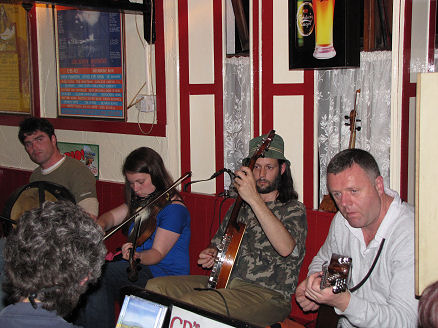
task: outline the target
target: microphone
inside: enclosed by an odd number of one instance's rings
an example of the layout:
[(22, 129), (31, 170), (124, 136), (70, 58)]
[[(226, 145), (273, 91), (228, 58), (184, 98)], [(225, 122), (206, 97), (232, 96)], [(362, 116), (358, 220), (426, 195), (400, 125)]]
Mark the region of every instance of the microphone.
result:
[(228, 173), (230, 177), (230, 179), (231, 179), (233, 180), (236, 176), (233, 171), (232, 171), (229, 169), (224, 168), (224, 171)]
[(210, 178), (211, 179), (218, 177), (220, 175), (226, 171), (228, 169), (222, 168), (224, 169), (221, 169), (213, 174)]
[(183, 188), (183, 190), (185, 193), (188, 187), (188, 186), (195, 183), (208, 181), (217, 177), (226, 172), (230, 175), (231, 178), (234, 178), (235, 175), (234, 174), (231, 170), (224, 168), (223, 168), (218, 171), (214, 173), (209, 177), (211, 178), (206, 179), (191, 181), (185, 184)]

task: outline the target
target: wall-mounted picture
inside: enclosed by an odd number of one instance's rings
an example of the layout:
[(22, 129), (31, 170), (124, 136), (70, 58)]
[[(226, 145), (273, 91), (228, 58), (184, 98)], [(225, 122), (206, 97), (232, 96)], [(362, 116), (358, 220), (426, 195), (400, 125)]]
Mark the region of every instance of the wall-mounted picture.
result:
[(355, 0), (289, 0), (289, 69), (352, 67), (360, 67), (360, 2)]
[(91, 144), (72, 143), (64, 142), (58, 142), (57, 144), (61, 154), (74, 158), (80, 161), (89, 168), (93, 175), (98, 179), (99, 177), (99, 146)]
[(2, 94), (0, 98), (0, 112), (19, 114), (28, 114), (31, 112), (30, 69), (29, 63), (30, 53), (28, 41), (28, 34), (27, 15), (25, 10), (20, 4), (12, 4), (0, 3), (0, 87)]
[(125, 88), (123, 48), (123, 22), (121, 13), (80, 10), (56, 6), (56, 31), (58, 74), (58, 100), (60, 116), (87, 117), (113, 118), (124, 119)]

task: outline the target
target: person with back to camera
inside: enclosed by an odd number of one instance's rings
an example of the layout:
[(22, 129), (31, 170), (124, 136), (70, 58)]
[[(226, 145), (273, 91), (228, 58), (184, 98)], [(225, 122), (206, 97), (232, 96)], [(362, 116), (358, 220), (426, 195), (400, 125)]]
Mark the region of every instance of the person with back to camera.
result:
[[(414, 211), (412, 206), (402, 201), (396, 192), (384, 187), (384, 182), (377, 164), (372, 155), (362, 149), (347, 149), (334, 156), (327, 167), (327, 186), (339, 209), (333, 220), (326, 240), (310, 264), (308, 277), (296, 289), (296, 299), (305, 312), (317, 310), (321, 304), (332, 306), (340, 317), (337, 327), (416, 327), (418, 302), (415, 298), (414, 285)], [(331, 288), (320, 288), (323, 262), (329, 262), (333, 253), (352, 258), (351, 281), (347, 286), (353, 290), (334, 294)]]
[(41, 207), (24, 213), (18, 220), (17, 226), (6, 238), (4, 253), (6, 280), (4, 284), (6, 290), (9, 294), (13, 303), (4, 308), (0, 313), (0, 327), (17, 328), (27, 327), (38, 328), (61, 328), (76, 327), (61, 318), (70, 313), (77, 303), (81, 294), (85, 292), (89, 283), (95, 282), (100, 275), (106, 251), (103, 241), (103, 233), (100, 227), (78, 206), (66, 201), (46, 202)]
[[(149, 238), (135, 249), (133, 259), (138, 259), (140, 268), (137, 281), (129, 280), (127, 269), (129, 265), (125, 260), (129, 259), (133, 245), (129, 241), (121, 246), (123, 260), (106, 263), (100, 283), (95, 290), (91, 290), (85, 297), (83, 308), (79, 310), (79, 315), (77, 323), (89, 328), (110, 327), (115, 327), (114, 302), (119, 300), (121, 287), (129, 285), (144, 287), (148, 279), (159, 276), (189, 274), (190, 215), (178, 191), (174, 187), (168, 194), (159, 199), (164, 200), (155, 210), (156, 214), (148, 218), (147, 222), (154, 222), (153, 232)], [(136, 211), (140, 204), (161, 194), (173, 184), (173, 180), (165, 167), (162, 159), (158, 153), (149, 147), (141, 147), (131, 152), (125, 160), (122, 171), (125, 178), (125, 202), (100, 216), (97, 221), (104, 231), (118, 225), (128, 218)]]
[[(148, 281), (145, 289), (186, 302), (209, 311), (232, 317), (259, 326), (265, 326), (284, 319), (290, 313), (291, 295), (295, 289), (301, 264), (305, 253), (305, 242), (307, 231), (306, 213), (304, 205), (297, 200), (298, 196), (294, 188), (289, 162), (284, 155), (284, 142), (280, 135), (274, 135), (267, 151), (257, 159), (253, 169), (243, 166), (237, 171), (234, 186), (244, 202), (237, 216), (237, 222), (247, 224), (226, 288), (208, 289), (208, 276), (199, 275), (155, 278)], [(212, 268), (232, 211), (231, 207), (208, 248), (200, 252), (198, 264), (205, 268)], [(249, 144), (249, 156), (253, 156), (267, 136), (263, 135), (251, 140)], [(248, 165), (250, 158), (246, 158), (243, 164)], [(198, 291), (194, 288), (204, 289)]]

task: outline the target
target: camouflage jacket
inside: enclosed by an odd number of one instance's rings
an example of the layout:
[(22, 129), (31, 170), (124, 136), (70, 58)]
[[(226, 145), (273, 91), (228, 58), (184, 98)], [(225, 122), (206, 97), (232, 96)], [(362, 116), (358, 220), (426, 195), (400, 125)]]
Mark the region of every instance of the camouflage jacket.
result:
[[(280, 220), (296, 241), (296, 245), (292, 253), (288, 257), (283, 257), (277, 253), (270, 243), (254, 213), (248, 204), (243, 203), (239, 213), (238, 222), (246, 223), (246, 230), (241, 243), (230, 278), (230, 280), (237, 278), (253, 282), (265, 287), (279, 292), (288, 300), (293, 292), (294, 294), (297, 284), (299, 271), (305, 252), (305, 243), (307, 232), (307, 224), (305, 206), (297, 200), (292, 200), (286, 203), (276, 201), (265, 203), (276, 217)], [(225, 232), (232, 208), (228, 212), (218, 231), (212, 240), (212, 245), (219, 245), (222, 238)]]

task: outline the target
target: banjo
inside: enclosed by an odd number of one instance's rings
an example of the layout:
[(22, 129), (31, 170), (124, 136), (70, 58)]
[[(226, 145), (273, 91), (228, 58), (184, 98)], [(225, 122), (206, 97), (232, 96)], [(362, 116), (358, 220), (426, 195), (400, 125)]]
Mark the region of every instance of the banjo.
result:
[[(246, 227), (244, 223), (237, 222), (238, 215), (243, 201), (239, 195), (234, 204), (225, 233), (220, 243), (217, 247), (218, 253), (214, 261), (213, 267), (209, 277), (208, 284), (208, 288), (226, 288), (235, 261)], [(248, 167), (252, 170), (258, 158), (261, 157), (268, 148), (275, 134), (275, 130), (271, 130), (262, 144), (251, 158)]]

